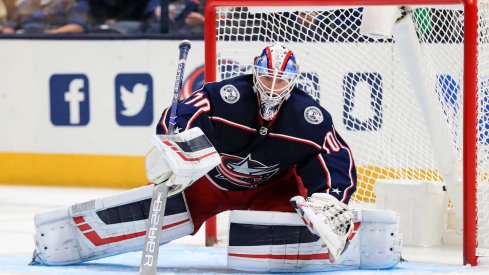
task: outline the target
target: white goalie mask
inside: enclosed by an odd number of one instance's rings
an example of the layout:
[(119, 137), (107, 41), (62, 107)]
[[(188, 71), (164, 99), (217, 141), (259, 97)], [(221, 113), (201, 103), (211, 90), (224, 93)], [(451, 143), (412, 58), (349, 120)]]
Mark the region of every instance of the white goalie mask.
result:
[(261, 117), (265, 120), (272, 120), (278, 112), (282, 103), (289, 98), (291, 92), (298, 78), (299, 69), (292, 51), (281, 45), (268, 46), (262, 51), (261, 55), (256, 57), (253, 68), (254, 80), (254, 89), (258, 94), (259, 108)]

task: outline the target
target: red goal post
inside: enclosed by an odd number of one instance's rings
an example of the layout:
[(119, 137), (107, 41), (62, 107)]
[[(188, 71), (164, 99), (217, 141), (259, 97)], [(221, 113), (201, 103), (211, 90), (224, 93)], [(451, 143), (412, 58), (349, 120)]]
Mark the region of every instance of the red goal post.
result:
[[(481, 118), (478, 94), (480, 87), (478, 67), (481, 63), (478, 59), (479, 44), (482, 39), (479, 35), (479, 23), (481, 16), (478, 12), (478, 4), (484, 2), (471, 0), (459, 1), (437, 0), (412, 0), (408, 1), (392, 0), (368, 0), (360, 1), (322, 0), (302, 1), (272, 0), (265, 1), (261, 0), (232, 1), (228, 0), (207, 0), (205, 12), (205, 81), (210, 82), (223, 78), (223, 74), (217, 69), (221, 66), (219, 58), (223, 57), (219, 55), (219, 22), (221, 14), (217, 12), (220, 8), (247, 7), (269, 7), (271, 11), (278, 7), (316, 7), (335, 6), (339, 7), (352, 6), (400, 6), (455, 5), (463, 6), (463, 59), (462, 63), (463, 69), (463, 125), (459, 125), (463, 132), (462, 146), (460, 145), (463, 162), (463, 223), (464, 233), (463, 238), (464, 262), (473, 265), (477, 265), (477, 222), (478, 218), (477, 207), (477, 180), (481, 178), (481, 172), (477, 170), (478, 161), (487, 156), (478, 156), (478, 142), (481, 138), (478, 129)], [(217, 240), (216, 220), (214, 218), (206, 222), (206, 245), (213, 245)], [(256, 40), (252, 38), (241, 38), (235, 40), (237, 46), (245, 48), (244, 42)], [(241, 31), (230, 30), (227, 36), (235, 34), (238, 38)], [(292, 47), (297, 56), (302, 50)], [(297, 46), (297, 41), (279, 41), (285, 43), (290, 42)], [(275, 42), (274, 36), (268, 41), (262, 41), (268, 43)], [(251, 64), (253, 56), (247, 56)], [(297, 62), (302, 66), (300, 55)], [(374, 192), (369, 189), (365, 193)], [(355, 157), (355, 148), (352, 149)], [(349, 41), (341, 41), (346, 44)], [(359, 199), (364, 201), (369, 199)]]

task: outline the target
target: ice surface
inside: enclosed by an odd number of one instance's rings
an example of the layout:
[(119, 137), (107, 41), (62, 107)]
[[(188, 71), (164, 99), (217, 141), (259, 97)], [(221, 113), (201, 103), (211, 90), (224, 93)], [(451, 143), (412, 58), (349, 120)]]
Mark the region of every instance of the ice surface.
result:
[[(0, 274), (23, 274), (83, 275), (102, 274), (138, 274), (141, 252), (134, 252), (76, 265), (64, 266), (29, 266), (34, 245), (32, 237), (34, 233), (33, 218), (35, 214), (46, 210), (116, 193), (124, 190), (106, 189), (90, 189), (51, 187), (32, 187), (5, 185), (0, 185)], [(234, 271), (226, 268), (226, 247), (203, 247), (204, 235), (202, 231), (193, 237), (186, 237), (161, 247), (158, 263), (158, 274), (259, 274)], [(407, 248), (403, 250), (404, 256), (410, 262), (403, 262), (394, 269), (388, 270), (364, 270), (325, 272), (314, 272), (309, 274), (412, 274), (489, 274), (489, 267), (465, 267), (461, 265), (461, 252), (457, 247), (420, 249), (416, 248)]]

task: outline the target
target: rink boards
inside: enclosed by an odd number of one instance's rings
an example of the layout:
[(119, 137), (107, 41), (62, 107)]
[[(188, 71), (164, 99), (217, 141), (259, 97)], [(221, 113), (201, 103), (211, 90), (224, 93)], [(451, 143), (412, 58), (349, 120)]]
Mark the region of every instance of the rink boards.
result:
[[(179, 41), (152, 40), (5, 40), (0, 45), (0, 99), (0, 108), (4, 115), (0, 116), (0, 122), (3, 127), (0, 137), (0, 182), (111, 187), (135, 187), (145, 183), (144, 168), (144, 156), (149, 146), (149, 137), (153, 133), (163, 109), (170, 104), (177, 59), (176, 54)], [(362, 145), (350, 142), (349, 135), (356, 135), (358, 140), (378, 140), (381, 131), (353, 131), (346, 129), (342, 122), (343, 110), (343, 77), (351, 73), (378, 74), (387, 79), (397, 68), (386, 66), (379, 68), (364, 68), (344, 67), (341, 77), (334, 81), (322, 81), (320, 75), (312, 65), (301, 64), (301, 70), (319, 76), (321, 103), (332, 113), (337, 129), (350, 144), (354, 152), (362, 153)], [(203, 41), (193, 41), (186, 70), (186, 93), (199, 87), (203, 79), (204, 48)], [(330, 50), (348, 60), (349, 52), (359, 51), (358, 46), (338, 44)], [(262, 45), (255, 45), (234, 61), (243, 63), (252, 59)], [(369, 106), (370, 102), (361, 102), (360, 99), (369, 99), (368, 93), (373, 91), (360, 85), (358, 105)], [(387, 168), (381, 167), (373, 159), (367, 163), (357, 163), (359, 170), (374, 166), (380, 171)], [(352, 109), (352, 114), (364, 121), (375, 113), (356, 113)], [(440, 74), (449, 74), (456, 84), (461, 75), (440, 70)], [(388, 115), (383, 115), (383, 125), (395, 125)], [(436, 45), (436, 51), (443, 50), (443, 45)], [(409, 162), (409, 155), (399, 157)], [(391, 84), (386, 82), (386, 95)], [(301, 51), (297, 51), (297, 58), (301, 60)], [(384, 51), (376, 47), (375, 51), (380, 54)], [(403, 145), (392, 144), (392, 148)], [(408, 167), (419, 171), (419, 167)], [(371, 51), (366, 48), (361, 51)]]

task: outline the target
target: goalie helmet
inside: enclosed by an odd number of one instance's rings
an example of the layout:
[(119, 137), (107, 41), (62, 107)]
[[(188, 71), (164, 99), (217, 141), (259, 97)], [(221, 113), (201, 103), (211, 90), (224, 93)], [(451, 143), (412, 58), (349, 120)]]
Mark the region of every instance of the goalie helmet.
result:
[(272, 120), (276, 115), (282, 103), (288, 99), (298, 77), (299, 69), (294, 56), (293, 52), (284, 46), (277, 44), (275, 45), (266, 47), (262, 52), (260, 56), (255, 57), (253, 69), (254, 78), (254, 89), (258, 94), (259, 107), (262, 118), (266, 120)]

